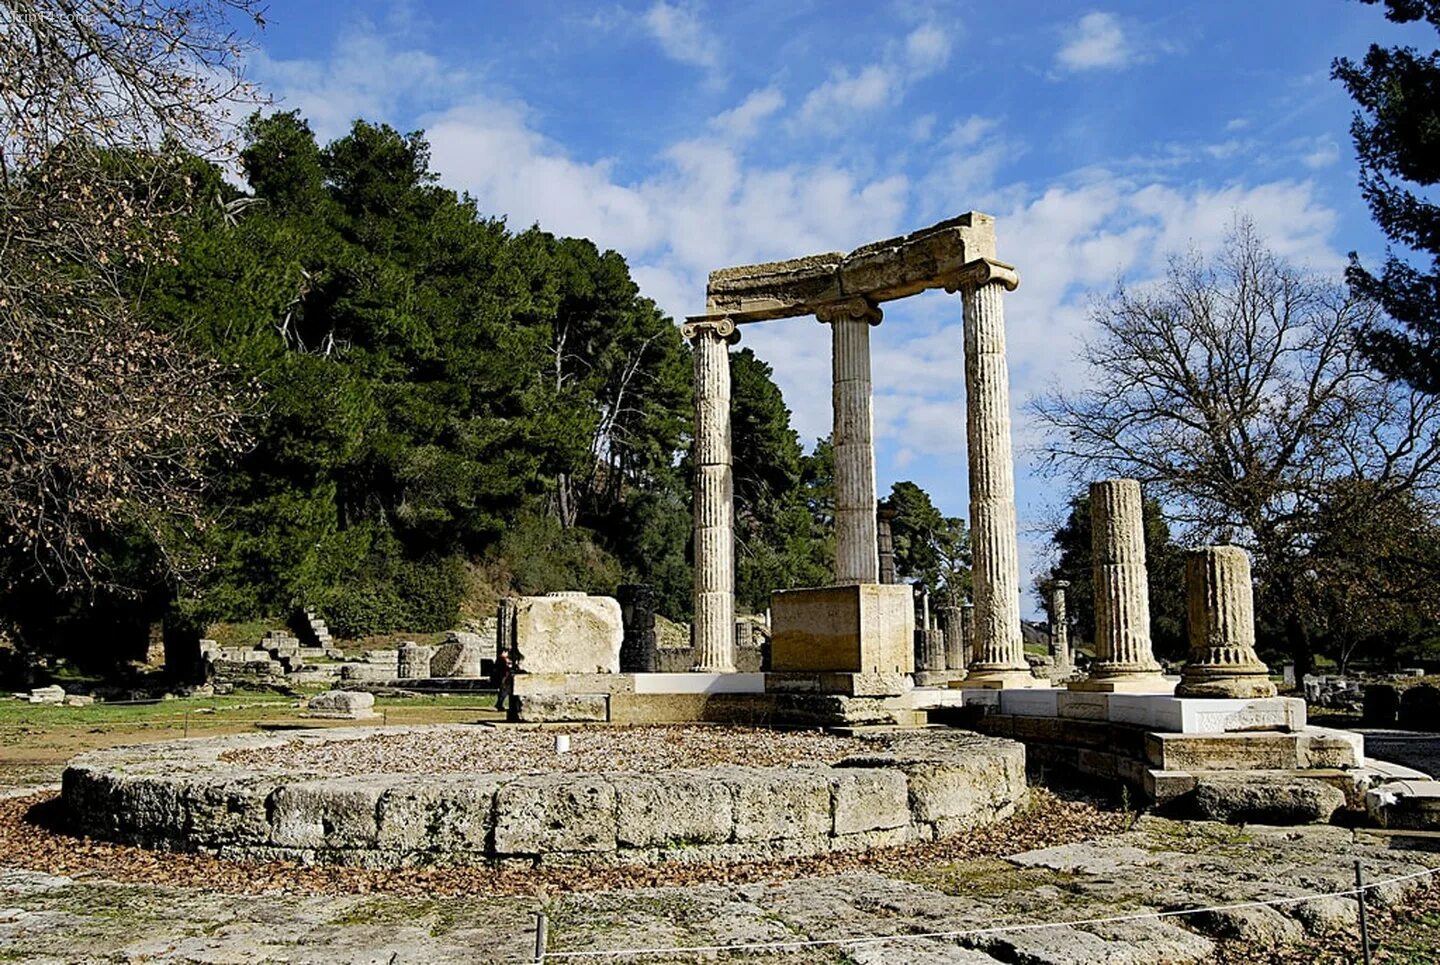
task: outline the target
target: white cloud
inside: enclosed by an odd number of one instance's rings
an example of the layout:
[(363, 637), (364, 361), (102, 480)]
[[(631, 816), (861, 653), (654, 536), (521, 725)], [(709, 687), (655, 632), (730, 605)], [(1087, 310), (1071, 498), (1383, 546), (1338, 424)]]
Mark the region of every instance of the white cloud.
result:
[(828, 80), (811, 90), (802, 103), (796, 121), (798, 128), (834, 134), (842, 130), (856, 117), (898, 103), (909, 86), (939, 70), (947, 63), (950, 51), (949, 37), (935, 25), (922, 25), (909, 33), (900, 45), (889, 45), (881, 61), (852, 70), (844, 67), (833, 68)]
[(670, 3), (665, 0), (657, 0), (643, 16), (644, 26), (668, 57), (681, 63), (711, 70), (717, 69), (720, 62), (720, 48), (715, 36), (701, 21), (697, 7), (690, 4)]
[(733, 140), (747, 140), (755, 135), (760, 124), (779, 110), (785, 104), (785, 98), (777, 88), (770, 87), (752, 92), (742, 103), (712, 118), (709, 123), (712, 128)]
[(1327, 137), (1322, 137), (1311, 143), (1309, 150), (1304, 152), (1301, 157), (1302, 163), (1311, 170), (1317, 170), (1334, 164), (1339, 160), (1341, 153), (1339, 145), (1332, 139)]
[(1131, 64), (1137, 55), (1118, 19), (1112, 14), (1101, 12), (1089, 12), (1067, 31), (1066, 40), (1056, 54), (1056, 61), (1060, 67), (1073, 71), (1122, 68)]

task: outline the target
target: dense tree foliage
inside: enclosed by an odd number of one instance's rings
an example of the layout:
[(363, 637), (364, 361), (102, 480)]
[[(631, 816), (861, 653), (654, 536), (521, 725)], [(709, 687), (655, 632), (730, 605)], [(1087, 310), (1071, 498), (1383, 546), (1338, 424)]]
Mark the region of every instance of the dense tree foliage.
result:
[(929, 589), (936, 597), (935, 605), (959, 605), (971, 597), (971, 561), (968, 529), (961, 518), (944, 516), (933, 503), (928, 493), (909, 480), (893, 483), (887, 502), (896, 513), (892, 526), (896, 573), (899, 578), (913, 581)]
[[(1429, 392), (1440, 392), (1440, 204), (1425, 193), (1440, 183), (1440, 49), (1424, 54), (1411, 47), (1370, 46), (1361, 62), (1339, 57), (1332, 70), (1359, 106), (1350, 128), (1360, 165), (1360, 186), (1374, 219), (1398, 252), (1392, 248), (1378, 274), (1369, 270), (1353, 252), (1347, 278), (1356, 293), (1379, 302), (1399, 329), (1389, 324), (1373, 326), (1364, 333), (1368, 350), (1385, 371)], [(1383, 0), (1386, 18), (1399, 24), (1424, 20), (1440, 31), (1440, 3), (1435, 0)], [(1381, 0), (1361, 0), (1372, 5)]]

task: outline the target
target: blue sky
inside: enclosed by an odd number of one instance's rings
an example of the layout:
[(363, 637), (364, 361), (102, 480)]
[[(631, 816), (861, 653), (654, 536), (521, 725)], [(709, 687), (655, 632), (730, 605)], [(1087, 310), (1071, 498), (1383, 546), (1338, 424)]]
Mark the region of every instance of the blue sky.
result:
[[(1082, 385), (1086, 373), (1074, 362), (1091, 294), (1157, 277), (1167, 252), (1215, 249), (1236, 212), (1251, 215), (1274, 249), (1317, 271), (1338, 273), (1350, 249), (1374, 260), (1384, 246), (1359, 197), (1348, 127), (1352, 104), (1328, 73), (1333, 56), (1360, 56), (1370, 41), (1434, 47), (1433, 30), (1389, 25), (1377, 8), (1343, 0), (1071, 4), (1055, 2), (709, 2), (561, 3), (361, 2), (272, 3), (248, 73), (282, 108), (301, 110), (323, 140), (343, 134), (354, 117), (427, 131), (440, 178), (519, 230), (535, 222), (554, 233), (584, 235), (625, 255), (642, 290), (675, 317), (703, 310), (705, 276), (714, 268), (852, 247), (974, 209), (996, 215), (999, 257), (1017, 265), (1023, 283), (1006, 303), (1023, 569), (1044, 563), (1045, 527), (1079, 482), (1035, 475), (1037, 436), (1023, 404), (1039, 390)], [(873, 336), (879, 488), (908, 477), (928, 489), (945, 513), (967, 517), (960, 300), (935, 292), (888, 306)], [(829, 430), (829, 338), (821, 325), (801, 319), (745, 327), (743, 343), (771, 363), (806, 443)]]

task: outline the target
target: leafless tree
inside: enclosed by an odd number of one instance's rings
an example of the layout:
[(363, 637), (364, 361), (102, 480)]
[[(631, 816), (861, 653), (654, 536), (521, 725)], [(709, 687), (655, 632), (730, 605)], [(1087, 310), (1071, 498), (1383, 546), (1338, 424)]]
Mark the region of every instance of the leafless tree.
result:
[(199, 200), (190, 176), (195, 156), (223, 161), (229, 153), (227, 108), (249, 96), (238, 71), (242, 44), (231, 23), (260, 22), (252, 0), (0, 0), (0, 541), (6, 550), (0, 579), (86, 585), (106, 581), (95, 547), (95, 535), (123, 526), (139, 526), (168, 554), (181, 544), (164, 536), (204, 523), (200, 498), (210, 456), (240, 446), (243, 434), (234, 379), (225, 369), (146, 325), (136, 291), (149, 267), (171, 258), (176, 219)]
[(1082, 480), (1117, 475), (1139, 478), (1195, 540), (1230, 540), (1251, 549), (1272, 613), (1283, 617), (1298, 663), (1309, 664), (1309, 630), (1299, 596), (1307, 561), (1322, 537), (1322, 518), (1364, 518), (1407, 498), (1431, 498), (1440, 479), (1440, 400), (1395, 385), (1370, 368), (1356, 346), (1355, 333), (1374, 321), (1379, 310), (1340, 285), (1300, 271), (1268, 250), (1250, 222), (1238, 219), (1220, 255), (1209, 261), (1196, 254), (1172, 258), (1163, 282), (1139, 290), (1120, 285), (1091, 311), (1096, 334), (1081, 350), (1088, 376), (1085, 390), (1042, 396), (1032, 407), (1049, 432), (1045, 463)]

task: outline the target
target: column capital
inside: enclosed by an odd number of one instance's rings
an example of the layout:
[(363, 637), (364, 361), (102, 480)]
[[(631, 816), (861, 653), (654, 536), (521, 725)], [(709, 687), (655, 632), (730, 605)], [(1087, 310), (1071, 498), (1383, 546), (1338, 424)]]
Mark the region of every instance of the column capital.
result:
[(733, 320), (723, 316), (692, 316), (681, 327), (681, 335), (689, 341), (702, 336), (706, 336), (725, 341), (732, 345), (740, 341), (740, 332)]
[(975, 290), (991, 283), (1001, 283), (1007, 291), (1013, 291), (1019, 286), (1019, 276), (1014, 266), (989, 258), (981, 258), (966, 264), (943, 282), (944, 290), (952, 294), (961, 289)]
[(826, 324), (840, 318), (862, 318), (877, 326), (883, 318), (882, 310), (864, 297), (857, 296), (814, 306), (813, 311), (818, 322)]

